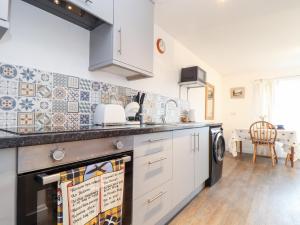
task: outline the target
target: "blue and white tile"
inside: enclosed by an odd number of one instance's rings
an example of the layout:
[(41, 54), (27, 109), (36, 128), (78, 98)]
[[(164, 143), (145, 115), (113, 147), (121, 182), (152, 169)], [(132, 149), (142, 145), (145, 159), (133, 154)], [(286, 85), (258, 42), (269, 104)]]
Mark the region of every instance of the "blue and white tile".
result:
[(52, 125), (55, 126), (64, 126), (66, 122), (66, 115), (63, 113), (53, 113), (52, 116)]
[(21, 66), (17, 66), (19, 79), (21, 82), (34, 83), (36, 83), (37, 79), (37, 76), (39, 72), (39, 70), (25, 67)]
[(91, 107), (89, 102), (80, 102), (79, 105), (79, 112), (82, 113), (87, 113), (85, 114), (91, 113)]
[(68, 76), (68, 88), (73, 88), (78, 89), (79, 87), (79, 79), (78, 77)]
[(68, 81), (68, 76), (62, 74), (54, 73), (53, 76), (53, 87), (67, 87)]
[(17, 110), (17, 99), (13, 97), (4, 95), (5, 96), (0, 96), (0, 112), (13, 112)]
[(68, 114), (66, 115), (67, 123), (66, 121), (67, 127), (67, 128), (72, 129), (78, 129), (80, 126), (80, 116), (79, 114), (75, 114), (71, 113), (73, 114)]
[(93, 81), (91, 85), (91, 90), (95, 92), (96, 92), (100, 91), (101, 87), (101, 83), (96, 81)]
[(52, 111), (52, 103), (51, 99), (45, 98), (37, 98), (36, 108), (36, 112), (49, 113)]
[(42, 71), (38, 71), (37, 76), (37, 83), (42, 85), (51, 86), (52, 88), (53, 82), (53, 73), (49, 72)]
[(78, 89), (70, 88), (68, 88), (67, 93), (67, 100), (70, 101), (79, 101), (79, 93), (80, 93)]
[(68, 102), (68, 107), (67, 112), (70, 113), (79, 113), (79, 103), (77, 102)]
[(90, 124), (90, 115), (88, 114), (80, 114), (80, 124), (82, 125), (86, 125)]
[(67, 102), (63, 100), (53, 100), (52, 105), (52, 112), (57, 113), (66, 113), (67, 111)]
[(90, 100), (90, 92), (89, 91), (85, 91), (81, 90), (80, 93), (80, 101), (82, 101), (89, 102)]
[(0, 126), (1, 128), (16, 127), (17, 125), (17, 113), (15, 112), (0, 112)]
[(17, 108), (18, 111), (21, 112), (34, 112), (38, 106), (37, 107), (37, 102), (35, 97), (18, 97)]
[(18, 81), (19, 80), (18, 76), (18, 72), (17, 68), (13, 65), (5, 64), (0, 64), (0, 79), (5, 79), (14, 81)]
[(35, 126), (51, 126), (51, 114), (49, 113), (44, 113), (38, 112), (36, 113), (35, 114)]
[(51, 98), (52, 96), (52, 86), (44, 85), (40, 84), (37, 84), (36, 87), (36, 96), (40, 98)]
[(89, 90), (87, 91), (91, 90), (91, 80), (84, 79), (80, 79), (79, 89), (80, 88), (82, 90)]
[(0, 95), (14, 96), (18, 96), (18, 82), (9, 80), (3, 79), (0, 78)]
[(67, 98), (67, 89), (64, 87), (54, 87), (52, 93), (52, 99), (55, 100), (66, 100)]
[(91, 103), (94, 103), (99, 104), (101, 101), (101, 93), (99, 92), (92, 91), (90, 92), (91, 98)]

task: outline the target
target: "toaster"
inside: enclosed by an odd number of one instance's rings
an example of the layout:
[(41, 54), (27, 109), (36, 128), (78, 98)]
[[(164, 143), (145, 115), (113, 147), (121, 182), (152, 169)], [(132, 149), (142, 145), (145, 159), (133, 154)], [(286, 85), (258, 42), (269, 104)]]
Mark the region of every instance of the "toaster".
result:
[(125, 110), (124, 109), (121, 105), (113, 104), (98, 104), (95, 110), (94, 117), (94, 124), (97, 125), (122, 125), (126, 124)]

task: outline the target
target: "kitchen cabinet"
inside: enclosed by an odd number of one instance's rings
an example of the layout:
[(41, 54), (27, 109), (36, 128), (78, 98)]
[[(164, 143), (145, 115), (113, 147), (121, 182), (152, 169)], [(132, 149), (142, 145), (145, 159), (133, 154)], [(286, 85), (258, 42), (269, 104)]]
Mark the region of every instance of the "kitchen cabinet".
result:
[(178, 205), (181, 202), (195, 191), (201, 187), (201, 186), (209, 176), (209, 127), (202, 127), (204, 128), (180, 130), (173, 132), (173, 183), (172, 187), (174, 188), (173, 192), (174, 194), (173, 196), (174, 206)]
[(171, 188), (173, 158), (172, 141), (172, 132), (160, 132), (156, 133), (139, 135), (134, 136), (134, 159), (133, 182), (133, 225), (147, 224), (151, 225), (156, 223), (171, 210), (172, 195)]
[(8, 17), (9, 11), (9, 5), (10, 1), (8, 0), (1, 0), (0, 3), (0, 40), (2, 37), (8, 29), (9, 27)]
[(154, 4), (149, 0), (114, 0), (114, 25), (103, 24), (92, 31), (90, 35), (90, 65), (89, 69), (92, 71), (100, 69), (113, 73), (127, 77), (128, 80), (134, 80), (153, 76), (153, 61), (154, 27)]
[(195, 165), (194, 169), (195, 179), (195, 188), (199, 188), (209, 177), (209, 127), (205, 127), (198, 129), (195, 132), (195, 136), (193, 137), (197, 139), (195, 141), (197, 145), (195, 149), (195, 154), (194, 161)]
[(0, 149), (0, 156), (1, 160), (0, 167), (0, 175), (1, 179), (0, 188), (1, 197), (0, 206), (0, 224), (7, 224), (7, 225), (16, 223), (16, 188), (17, 180), (16, 176), (17, 172), (16, 171), (17, 165), (16, 160), (17, 156), (15, 148), (9, 148), (7, 149)]
[(180, 203), (186, 197), (193, 192), (195, 184), (194, 181), (194, 163), (195, 165), (194, 158), (195, 153), (194, 151), (195, 141), (194, 134), (194, 129), (187, 129), (185, 130), (173, 131), (173, 191), (174, 194), (173, 199), (173, 204), (176, 205)]
[(93, 15), (106, 22), (110, 24), (113, 24), (113, 0), (67, 0), (77, 6)]

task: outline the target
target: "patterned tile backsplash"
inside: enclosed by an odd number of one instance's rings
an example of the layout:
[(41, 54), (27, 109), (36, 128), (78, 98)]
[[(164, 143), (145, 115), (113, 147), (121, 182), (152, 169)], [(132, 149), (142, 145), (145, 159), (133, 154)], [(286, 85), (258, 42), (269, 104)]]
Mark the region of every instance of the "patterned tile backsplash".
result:
[[(99, 82), (61, 74), (42, 71), (41, 70), (0, 63), (0, 127), (29, 126), (61, 126), (75, 128), (81, 125), (89, 124), (93, 124), (93, 113), (98, 103), (106, 104), (110, 103), (123, 105), (125, 107), (128, 103), (132, 102), (133, 97), (137, 94), (138, 90), (134, 90), (130, 88), (112, 85), (107, 83)], [(160, 122), (164, 109), (164, 104), (169, 98), (159, 95), (150, 93), (146, 93), (144, 104), (145, 121), (151, 122)], [(172, 122), (178, 122), (181, 113), (189, 109), (189, 102), (176, 99), (179, 106), (177, 109), (174, 104), (169, 104), (167, 121)]]

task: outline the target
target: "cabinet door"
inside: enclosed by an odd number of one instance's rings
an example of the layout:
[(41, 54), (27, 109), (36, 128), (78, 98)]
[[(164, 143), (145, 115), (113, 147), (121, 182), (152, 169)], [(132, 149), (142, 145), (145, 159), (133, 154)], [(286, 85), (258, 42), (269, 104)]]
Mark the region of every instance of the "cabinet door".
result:
[(195, 138), (196, 140), (195, 156), (194, 160), (195, 164), (195, 188), (197, 188), (201, 186), (201, 184), (207, 180), (209, 176), (209, 128), (207, 127), (202, 127), (204, 128), (197, 129)]
[(0, 20), (2, 20), (7, 21), (8, 19), (9, 4), (9, 0), (1, 0), (0, 3)]
[(68, 1), (74, 4), (88, 12), (93, 15), (103, 20), (108, 23), (113, 24), (113, 0), (70, 0)]
[(193, 192), (194, 188), (194, 143), (195, 140), (194, 135), (195, 130), (191, 129), (186, 130), (174, 131), (173, 134), (173, 186), (172, 184), (173, 190), (173, 194), (174, 206), (175, 206), (187, 197), (191, 193)]
[(153, 55), (154, 23), (154, 19), (153, 15), (154, 9), (153, 3), (149, 0), (115, 0), (114, 3), (114, 59), (121, 62), (146, 71), (151, 72), (153, 71)]

